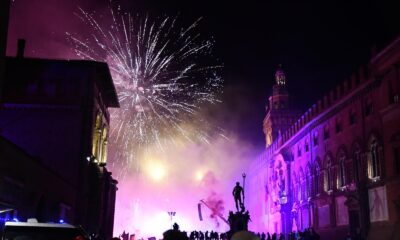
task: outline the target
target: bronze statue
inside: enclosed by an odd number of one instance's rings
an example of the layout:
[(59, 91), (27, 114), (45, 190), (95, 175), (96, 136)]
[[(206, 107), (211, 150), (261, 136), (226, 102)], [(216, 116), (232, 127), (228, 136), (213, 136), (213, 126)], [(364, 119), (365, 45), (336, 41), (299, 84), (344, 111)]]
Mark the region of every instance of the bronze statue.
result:
[(243, 210), (244, 212), (244, 205), (242, 200), (244, 197), (244, 192), (242, 187), (241, 187), (239, 182), (236, 182), (236, 186), (234, 188), (232, 193), (234, 197), (236, 208), (238, 213), (239, 211), (239, 206), (242, 212)]

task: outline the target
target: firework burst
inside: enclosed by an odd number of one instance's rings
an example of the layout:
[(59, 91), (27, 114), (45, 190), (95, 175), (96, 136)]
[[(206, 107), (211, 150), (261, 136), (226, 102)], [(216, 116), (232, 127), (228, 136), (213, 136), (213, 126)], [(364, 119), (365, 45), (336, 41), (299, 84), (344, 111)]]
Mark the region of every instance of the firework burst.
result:
[(153, 20), (148, 16), (142, 17), (121, 11), (119, 6), (116, 11), (110, 4), (110, 24), (103, 24), (107, 19), (80, 9), (76, 15), (89, 25), (92, 31), (89, 37), (85, 38), (76, 34), (67, 33), (68, 38), (72, 41), (76, 53), (80, 58), (107, 62), (111, 71), (120, 102), (121, 108), (116, 110), (112, 110), (111, 143), (116, 145), (114, 152), (120, 155), (115, 159), (125, 159), (119, 163), (119, 168), (124, 167), (134, 160), (137, 152), (149, 145), (155, 145), (162, 149), (168, 144), (174, 143), (177, 138), (191, 141), (198, 140), (208, 142), (208, 133), (204, 129), (209, 127), (206, 121), (199, 116), (201, 105), (219, 102), (217, 95), (222, 89), (222, 80), (219, 74), (220, 66), (209, 62), (215, 62), (212, 56), (213, 41), (205, 40), (196, 32), (200, 19), (185, 28), (178, 28), (177, 18), (166, 17)]

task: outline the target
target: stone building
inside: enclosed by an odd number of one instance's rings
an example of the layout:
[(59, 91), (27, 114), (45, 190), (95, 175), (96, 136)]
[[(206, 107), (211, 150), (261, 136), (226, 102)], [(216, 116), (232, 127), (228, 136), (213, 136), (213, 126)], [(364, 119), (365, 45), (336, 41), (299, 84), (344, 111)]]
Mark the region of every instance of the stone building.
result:
[(25, 221), (29, 218), (36, 218), (41, 222), (65, 222), (83, 226), (90, 233), (97, 234), (102, 239), (112, 239), (117, 182), (106, 168), (107, 158), (107, 145), (110, 120), (109, 108), (119, 107), (117, 95), (107, 64), (92, 61), (37, 59), (24, 57), (25, 40), (18, 41), (18, 52), (16, 57), (5, 57), (9, 1), (0, 1), (0, 174), (0, 223), (10, 219)]
[[(26, 165), (21, 165), (10, 157), (4, 161), (16, 170), (12, 172), (4, 172), (3, 179), (8, 179), (20, 186), (23, 191), (17, 196), (6, 196), (14, 193), (5, 190), (14, 187), (6, 185), (11, 181), (2, 181), (0, 185), (2, 190), (0, 198), (6, 198), (15, 200), (19, 198), (30, 198), (31, 204), (29, 211), (23, 211), (27, 206), (24, 200), (7, 202), (8, 206), (18, 211), (17, 217), (23, 220), (30, 217), (36, 217), (41, 221), (56, 221), (60, 218), (70, 223), (81, 224), (90, 232), (101, 234), (103, 238), (111, 238), (112, 234), (116, 187), (116, 182), (106, 168), (108, 131), (110, 119), (108, 108), (120, 106), (107, 64), (90, 61), (77, 61), (34, 59), (23, 58), (23, 53), (19, 53), (17, 57), (7, 57), (5, 63), (5, 77), (3, 82), (2, 101), (0, 108), (0, 135), (23, 151), (25, 155), (29, 156), (46, 171), (52, 174), (50, 179), (41, 183), (43, 188), (48, 191), (30, 191), (23, 186), (31, 184), (28, 179), (37, 179), (40, 171), (26, 171)], [(70, 195), (68, 199), (56, 198), (63, 195), (64, 190)], [(53, 184), (60, 181), (70, 187), (66, 188)]]
[[(267, 148), (250, 166), (248, 198), (253, 221), (253, 228), (257, 231), (282, 232), (288, 233), (293, 230), (302, 230), (312, 227), (320, 233), (323, 239), (343, 239), (349, 233), (353, 235), (359, 234), (368, 239), (399, 239), (400, 203), (400, 105), (399, 101), (400, 91), (400, 37), (370, 60), (367, 66), (362, 67), (349, 78), (332, 90), (293, 122), (290, 127), (274, 130), (274, 125), (266, 124), (278, 112), (274, 112), (274, 93), (270, 98), (270, 102), (264, 122), (264, 134), (266, 132)], [(278, 70), (274, 89), (281, 85), (278, 76), (285, 76)], [(292, 118), (285, 115), (287, 124)], [(290, 111), (291, 116), (295, 116), (296, 112)], [(268, 138), (272, 139), (269, 145)]]

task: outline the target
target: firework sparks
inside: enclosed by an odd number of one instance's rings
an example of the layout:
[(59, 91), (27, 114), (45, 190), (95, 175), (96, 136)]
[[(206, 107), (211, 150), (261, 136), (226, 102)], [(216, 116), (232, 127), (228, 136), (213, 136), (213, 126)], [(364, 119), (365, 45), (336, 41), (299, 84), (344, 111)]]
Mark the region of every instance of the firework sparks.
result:
[[(213, 42), (209, 40), (202, 40), (201, 36), (196, 32), (200, 19), (185, 28), (177, 28), (177, 18), (168, 17), (152, 20), (148, 17), (141, 18), (121, 11), (119, 6), (115, 11), (110, 3), (110, 15), (111, 23), (104, 27), (103, 19), (96, 15), (80, 9), (76, 15), (89, 25), (92, 30), (90, 37), (84, 39), (76, 34), (67, 33), (68, 38), (74, 43), (76, 53), (80, 58), (107, 62), (111, 71), (121, 105), (120, 109), (111, 111), (113, 119), (111, 130), (111, 142), (115, 142), (124, 151), (116, 151), (120, 156), (115, 159), (125, 159), (118, 167), (127, 167), (135, 157), (135, 149), (144, 148), (149, 144), (156, 145), (160, 148), (174, 142), (177, 136), (189, 140), (195, 139), (207, 142), (208, 138), (207, 131), (203, 131), (200, 126), (207, 126), (205, 120), (195, 116), (199, 113), (201, 105), (219, 102), (217, 97), (222, 88), (222, 80), (219, 74), (220, 65), (210, 65)], [(196, 127), (186, 127), (188, 122), (195, 123)]]

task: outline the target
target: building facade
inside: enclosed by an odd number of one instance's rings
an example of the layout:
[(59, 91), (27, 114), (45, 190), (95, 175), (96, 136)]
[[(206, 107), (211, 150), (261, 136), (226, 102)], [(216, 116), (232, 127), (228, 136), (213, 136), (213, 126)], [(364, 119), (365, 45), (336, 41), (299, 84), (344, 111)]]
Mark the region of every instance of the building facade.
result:
[[(252, 164), (249, 170), (250, 175), (249, 199), (253, 198), (249, 204), (253, 221), (255, 231), (283, 232), (287, 233), (294, 230), (303, 230), (312, 226), (325, 239), (343, 239), (347, 234), (360, 235), (367, 239), (399, 239), (400, 203), (400, 105), (399, 101), (400, 91), (400, 37), (370, 60), (367, 66), (361, 68), (348, 79), (331, 91), (299, 117), (287, 129), (274, 136), (269, 144), (267, 135), (267, 148)], [(274, 113), (269, 106), (264, 124), (264, 133), (270, 132), (265, 123)], [(276, 75), (276, 86), (280, 84)]]
[[(16, 57), (6, 57), (5, 62), (5, 77), (3, 82), (2, 99), (0, 106), (0, 135), (3, 140), (1, 156), (3, 169), (12, 169), (8, 171), (1, 171), (0, 180), (0, 203), (3, 208), (13, 209), (12, 216), (21, 220), (34, 217), (43, 222), (62, 220), (73, 224), (82, 225), (88, 232), (99, 235), (101, 239), (110, 239), (112, 235), (117, 180), (113, 179), (106, 167), (107, 159), (107, 145), (110, 120), (108, 108), (119, 107), (118, 99), (107, 64), (92, 61), (32, 59), (23, 57), (23, 41)], [(19, 156), (24, 156), (25, 163), (30, 159), (31, 163), (23, 164)], [(19, 191), (9, 191), (15, 188)]]

